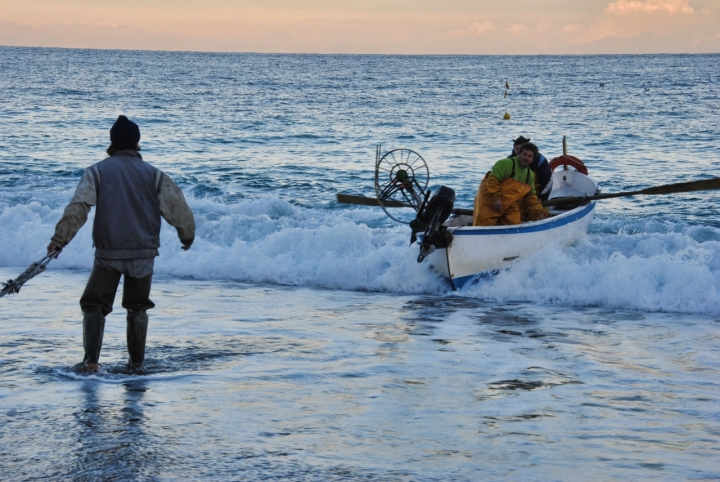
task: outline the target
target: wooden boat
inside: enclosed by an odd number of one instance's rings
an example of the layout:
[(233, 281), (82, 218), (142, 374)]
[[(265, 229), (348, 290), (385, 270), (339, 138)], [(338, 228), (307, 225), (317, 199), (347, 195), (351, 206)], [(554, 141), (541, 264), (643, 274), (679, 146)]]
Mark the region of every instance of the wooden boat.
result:
[[(447, 247), (436, 249), (426, 257), (435, 271), (447, 277), (454, 289), (460, 289), (479, 275), (503, 268), (517, 259), (530, 254), (547, 245), (567, 245), (586, 234), (593, 217), (596, 201), (591, 201), (570, 209), (549, 208), (551, 217), (540, 221), (528, 222), (518, 225), (486, 227), (472, 226), (472, 216), (462, 215), (450, 219), (444, 223), (453, 240)], [(598, 194), (598, 183), (579, 170), (569, 169), (566, 164), (564, 169), (553, 171), (553, 188), (549, 198), (592, 196)], [(424, 238), (420, 237), (417, 243), (422, 243)]]

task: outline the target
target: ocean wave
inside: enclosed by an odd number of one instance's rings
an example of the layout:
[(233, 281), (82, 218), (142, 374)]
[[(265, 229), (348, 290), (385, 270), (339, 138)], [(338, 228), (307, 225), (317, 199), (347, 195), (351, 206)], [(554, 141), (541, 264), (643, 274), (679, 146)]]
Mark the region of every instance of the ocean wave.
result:
[(650, 311), (713, 314), (720, 314), (720, 244), (717, 230), (695, 226), (687, 226), (680, 232), (638, 232), (638, 226), (630, 226), (628, 231), (610, 235), (590, 235), (567, 247), (549, 246), (518, 262), (494, 276), (466, 289), (462, 295), (497, 301), (523, 301)]
[[(416, 293), (447, 291), (448, 285), (425, 264), (421, 265), (415, 262), (416, 253), (408, 248), (409, 234), (404, 226), (370, 227), (383, 219), (385, 214), (366, 208), (341, 211), (323, 211), (300, 208), (282, 199), (268, 196), (227, 205), (207, 198), (187, 197), (195, 213), (197, 226), (196, 240), (191, 250), (183, 253), (173, 228), (163, 222), (160, 253), (155, 265), (155, 273), (199, 279), (225, 279), (258, 283), (271, 283), (340, 289)], [(0, 255), (0, 266), (24, 266), (42, 256), (62, 211), (35, 202), (25, 205), (7, 206), (0, 210), (0, 222), (5, 228), (0, 236), (0, 241), (6, 248)], [(86, 224), (49, 269), (91, 269), (93, 256), (92, 235), (93, 209)]]
[[(406, 293), (450, 293), (450, 286), (425, 263), (416, 263), (417, 247), (409, 247), (409, 231), (406, 226), (388, 224), (382, 211), (370, 208), (314, 209), (299, 207), (281, 198), (268, 196), (225, 204), (209, 197), (197, 198), (189, 196), (188, 200), (196, 214), (197, 237), (191, 251), (183, 252), (173, 229), (165, 223), (161, 235), (161, 255), (156, 262), (155, 273), (171, 276), (307, 286), (335, 289)], [(548, 246), (493, 276), (463, 290), (457, 295), (495, 301), (525, 301), (580, 306), (597, 306), (645, 311), (720, 314), (720, 230), (707, 226), (689, 225), (649, 219), (595, 220), (591, 234), (568, 247)], [(41, 257), (63, 210), (36, 201), (24, 205), (0, 206), (1, 243), (0, 266), (24, 266)], [(87, 224), (49, 269), (91, 269), (93, 255), (91, 229), (94, 210)]]

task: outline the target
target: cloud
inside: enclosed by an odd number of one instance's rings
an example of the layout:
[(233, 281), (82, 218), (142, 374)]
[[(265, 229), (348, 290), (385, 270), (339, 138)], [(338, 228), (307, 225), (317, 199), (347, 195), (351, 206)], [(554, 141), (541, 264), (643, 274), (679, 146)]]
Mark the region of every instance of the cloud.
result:
[(618, 0), (608, 4), (606, 11), (613, 14), (636, 13), (664, 12), (673, 13), (683, 13), (690, 14), (694, 13), (694, 9), (689, 4), (689, 0)]
[[(311, 0), (185, 0), (146, 2), (132, 0), (123, 4), (82, 0), (0, 0), (0, 45), (16, 45), (61, 47), (260, 52), (309, 52), (428, 54), (533, 54), (634, 53), (719, 53), (720, 0), (596, 0), (581, 2), (568, 0), (520, 1), (526, 8), (512, 8), (505, 2), (480, 2), (468, 0), (452, 0), (447, 8), (438, 2), (415, 2), (404, 0), (330, 2)], [(41, 5), (47, 7), (32, 9), (26, 5)], [(418, 8), (407, 9), (411, 3)]]
[(582, 25), (576, 24), (570, 24), (562, 27), (561, 31), (564, 33), (569, 34), (574, 34), (583, 33), (586, 29), (587, 28)]
[[(709, 37), (706, 26), (713, 21), (706, 16), (696, 15), (697, 11), (689, 4), (689, 0), (616, 0), (607, 4), (607, 8), (592, 23), (584, 25), (575, 23), (566, 26), (563, 31), (571, 45), (586, 45), (603, 43), (607, 44), (611, 41), (629, 41), (625, 43), (630, 46), (629, 39), (636, 45), (638, 40), (652, 38), (665, 45), (668, 52), (677, 52), (680, 44), (671, 45), (679, 40), (686, 45), (682, 51), (694, 49), (687, 47), (701, 45), (692, 39), (703, 38), (705, 43)], [(642, 40), (650, 44), (652, 40)]]
[(457, 30), (453, 30), (447, 33), (447, 37), (458, 37), (479, 36), (487, 32), (495, 29), (496, 27), (493, 22), (489, 21), (479, 22), (481, 21), (477, 21), (472, 23), (469, 27)]
[(475, 22), (471, 25), (470, 30), (474, 31), (478, 35), (480, 35), (495, 28), (495, 25), (490, 21), (483, 22)]

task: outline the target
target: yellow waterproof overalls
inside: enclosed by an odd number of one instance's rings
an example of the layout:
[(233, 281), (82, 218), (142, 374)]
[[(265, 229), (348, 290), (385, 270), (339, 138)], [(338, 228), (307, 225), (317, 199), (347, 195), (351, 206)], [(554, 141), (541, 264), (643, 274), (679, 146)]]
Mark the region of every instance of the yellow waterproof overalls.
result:
[[(489, 170), (481, 183), (475, 199), (474, 208), (474, 226), (482, 226), (511, 225), (522, 223), (521, 204), (527, 209), (527, 219), (539, 219), (540, 214), (546, 215), (545, 210), (538, 200), (536, 195), (531, 194), (531, 177), (529, 168), (524, 183), (513, 179), (515, 170), (515, 161), (514, 159), (512, 171), (509, 177), (500, 182)], [(502, 204), (502, 212), (497, 212), (493, 206), (494, 201), (499, 199)], [(490, 194), (492, 190), (496, 194), (499, 190), (499, 196)]]

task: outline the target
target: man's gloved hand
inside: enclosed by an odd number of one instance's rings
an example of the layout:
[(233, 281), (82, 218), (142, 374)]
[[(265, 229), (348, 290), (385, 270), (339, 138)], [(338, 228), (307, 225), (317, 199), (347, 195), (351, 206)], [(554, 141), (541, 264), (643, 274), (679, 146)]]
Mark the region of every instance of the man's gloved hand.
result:
[(60, 247), (56, 245), (52, 242), (50, 242), (50, 243), (47, 247), (47, 254), (50, 255), (53, 251), (57, 252), (53, 258), (57, 259), (63, 248)]
[(497, 201), (493, 202), (493, 208), (496, 212), (501, 213), (503, 208), (502, 203), (500, 200), (495, 200)]

